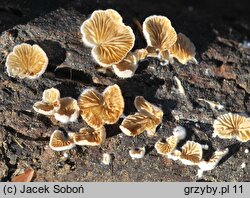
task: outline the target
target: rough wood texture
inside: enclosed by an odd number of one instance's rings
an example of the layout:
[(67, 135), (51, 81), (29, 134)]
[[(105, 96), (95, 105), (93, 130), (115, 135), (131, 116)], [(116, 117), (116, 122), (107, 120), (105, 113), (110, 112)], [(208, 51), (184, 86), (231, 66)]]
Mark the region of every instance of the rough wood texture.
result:
[[(172, 161), (157, 154), (153, 146), (159, 138), (170, 136), (173, 128), (177, 125), (181, 125), (187, 128), (190, 140), (208, 143), (212, 149), (229, 147), (229, 153), (219, 166), (213, 170), (204, 173), (204, 181), (250, 181), (250, 156), (243, 151), (250, 148), (250, 142), (242, 144), (235, 140), (224, 140), (217, 138), (212, 138), (212, 123), (217, 116), (227, 112), (250, 113), (250, 49), (241, 47), (241, 43), (250, 36), (250, 27), (247, 2), (240, 4), (230, 4), (225, 1), (190, 3), (171, 1), (160, 1), (156, 3), (140, 1), (127, 1), (123, 3), (112, 1), (98, 1), (99, 3), (92, 1), (65, 1), (59, 0), (52, 6), (40, 7), (41, 11), (28, 0), (23, 3), (16, 4), (10, 1), (4, 5), (0, 5), (1, 34), (0, 39), (1, 64), (0, 69), (0, 179), (7, 182), (19, 169), (25, 169), (30, 166), (35, 170), (36, 174), (34, 181), (197, 181), (197, 167), (185, 166), (178, 162)], [(48, 146), (50, 136), (55, 129), (59, 129), (67, 131), (77, 131), (86, 125), (80, 117), (78, 123), (65, 125), (57, 123), (54, 119), (35, 113), (32, 108), (33, 104), (41, 99), (43, 90), (48, 88), (55, 87), (60, 90), (62, 97), (69, 96), (77, 99), (83, 89), (90, 87), (96, 87), (100, 92), (107, 86), (116, 83), (121, 87), (125, 100), (125, 116), (136, 111), (133, 104), (135, 96), (142, 95), (149, 101), (161, 107), (164, 112), (164, 120), (162, 126), (157, 130), (158, 136), (150, 139), (144, 133), (136, 139), (125, 136), (119, 129), (119, 124), (106, 127), (108, 136), (104, 145), (100, 147), (77, 147), (68, 152), (69, 159), (63, 158), (63, 153), (52, 151)], [(135, 49), (145, 47), (145, 42), (138, 28), (133, 21), (134, 17), (142, 23), (145, 18), (152, 14), (161, 14), (170, 18), (177, 32), (182, 32), (193, 41), (197, 49), (196, 57), (199, 64), (182, 65), (178, 63), (163, 67), (156, 61), (152, 59), (142, 62), (132, 79), (121, 80), (112, 73), (104, 74), (97, 72), (95, 64), (90, 54), (90, 49), (83, 46), (81, 39), (80, 26), (93, 10), (100, 8), (113, 8), (119, 11), (124, 18), (126, 24), (131, 25), (136, 35), (136, 42)], [(49, 56), (49, 67), (42, 77), (36, 80), (21, 80), (8, 77), (4, 68), (5, 54), (11, 51), (15, 45), (23, 42), (39, 44)], [(132, 160), (129, 155), (129, 149), (134, 146), (146, 146), (147, 153), (143, 159)], [(208, 104), (198, 98), (219, 102), (224, 106), (224, 110), (212, 110)], [(108, 166), (101, 164), (102, 156), (106, 152), (112, 154), (113, 158), (112, 164)], [(182, 97), (178, 91), (174, 76), (180, 79), (186, 93), (186, 97)], [(244, 169), (240, 167), (244, 161), (247, 165)], [(224, 4), (231, 5), (225, 8)], [(208, 151), (207, 156), (212, 154)], [(18, 18), (15, 14), (22, 16)]]

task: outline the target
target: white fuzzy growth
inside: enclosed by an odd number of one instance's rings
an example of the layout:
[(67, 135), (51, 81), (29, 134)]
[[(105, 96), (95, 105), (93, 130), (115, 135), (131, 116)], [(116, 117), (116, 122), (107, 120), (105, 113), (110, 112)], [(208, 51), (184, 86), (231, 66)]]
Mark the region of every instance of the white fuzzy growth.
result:
[(205, 172), (201, 169), (198, 169), (197, 175), (196, 175), (199, 179), (203, 177), (203, 172)]
[(249, 153), (249, 149), (245, 149), (246, 150), (244, 151), (247, 155)]
[(145, 151), (145, 147), (140, 147), (142, 148), (135, 148), (130, 150), (129, 153), (129, 154), (132, 158), (133, 159), (139, 159), (144, 157), (146, 149)]
[(112, 158), (110, 154), (109, 153), (105, 153), (103, 154), (102, 163), (105, 165), (109, 165), (111, 162)]
[(137, 64), (132, 66), (135, 67), (131, 70), (128, 70), (120, 71), (115, 64), (114, 66), (113, 64), (113, 68), (114, 72), (118, 77), (123, 78), (130, 78), (134, 75), (134, 71), (135, 72), (137, 68)]
[(167, 158), (171, 159), (175, 161), (180, 159), (180, 157), (172, 155), (173, 154), (167, 154)]
[(185, 139), (187, 134), (186, 131), (186, 129), (185, 128), (181, 126), (178, 126), (173, 129), (173, 134), (178, 140), (179, 141)]

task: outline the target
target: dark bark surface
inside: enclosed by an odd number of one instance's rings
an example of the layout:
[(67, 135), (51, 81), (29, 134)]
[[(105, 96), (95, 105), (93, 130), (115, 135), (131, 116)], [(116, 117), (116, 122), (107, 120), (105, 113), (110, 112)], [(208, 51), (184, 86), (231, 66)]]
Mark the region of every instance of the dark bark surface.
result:
[[(185, 166), (178, 162), (170, 160), (159, 155), (154, 148), (154, 144), (159, 138), (170, 136), (174, 127), (180, 125), (186, 127), (189, 139), (211, 145), (207, 155), (217, 149), (229, 148), (229, 153), (215, 169), (204, 173), (203, 181), (250, 181), (250, 154), (244, 153), (245, 149), (250, 149), (250, 143), (240, 143), (236, 140), (225, 140), (212, 137), (213, 130), (212, 123), (217, 116), (229, 112), (250, 114), (250, 49), (242, 46), (243, 41), (250, 39), (249, 7), (246, 1), (208, 1), (204, 2), (188, 1), (104, 1), (85, 1), (81, 0), (69, 1), (57, 0), (52, 4), (46, 0), (40, 4), (30, 0), (19, 3), (9, 0), (0, 5), (0, 50), (1, 54), (0, 75), (0, 180), (9, 181), (14, 174), (30, 166), (37, 172), (34, 181), (197, 181), (197, 166)], [(67, 131), (77, 131), (86, 125), (80, 117), (77, 123), (64, 125), (57, 122), (53, 119), (36, 113), (32, 107), (35, 102), (41, 99), (43, 90), (52, 87), (59, 88), (62, 97), (69, 96), (77, 99), (80, 94), (85, 88), (94, 87), (102, 92), (106, 86), (117, 83), (121, 88), (125, 101), (125, 116), (136, 112), (133, 103), (135, 96), (142, 95), (149, 101), (161, 107), (164, 112), (163, 124), (157, 131), (158, 137), (148, 138), (145, 133), (135, 139), (127, 136), (120, 131), (119, 124), (105, 126), (108, 138), (102, 147), (77, 147), (67, 152), (69, 156), (66, 160), (61, 152), (53, 152), (48, 146), (50, 134), (56, 129)], [(81, 41), (80, 25), (86, 20), (93, 11), (102, 8), (114, 8), (124, 17), (124, 22), (132, 27), (136, 36), (136, 43), (134, 49), (144, 48), (146, 44), (142, 35), (133, 19), (137, 19), (141, 24), (148, 15), (159, 14), (167, 16), (171, 21), (176, 31), (186, 34), (194, 43), (196, 47), (198, 64), (192, 64), (182, 65), (178, 63), (162, 67), (156, 60), (149, 59), (141, 63), (133, 79), (120, 79), (111, 73), (104, 74), (97, 71), (97, 64), (92, 60), (90, 48), (86, 48)], [(22, 80), (8, 77), (4, 66), (6, 54), (13, 50), (14, 46), (23, 42), (39, 44), (45, 51), (49, 58), (49, 65), (42, 77), (36, 80)], [(129, 155), (129, 149), (135, 146), (146, 146), (147, 151), (144, 158), (133, 161)], [(199, 98), (218, 102), (225, 107), (221, 110), (215, 110)], [(112, 165), (106, 166), (101, 163), (103, 153), (109, 153), (113, 155)], [(178, 91), (174, 76), (180, 79), (186, 93), (186, 97), (182, 97)], [(246, 167), (242, 168), (241, 163), (246, 163)]]

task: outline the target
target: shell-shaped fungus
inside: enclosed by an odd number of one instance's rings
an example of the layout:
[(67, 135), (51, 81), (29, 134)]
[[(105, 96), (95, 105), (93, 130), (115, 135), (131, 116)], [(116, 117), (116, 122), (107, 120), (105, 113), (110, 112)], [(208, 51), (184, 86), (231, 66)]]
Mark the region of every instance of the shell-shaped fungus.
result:
[(44, 90), (42, 100), (37, 102), (33, 105), (33, 109), (37, 112), (44, 115), (53, 115), (58, 111), (60, 107), (60, 101), (59, 103), (60, 95), (60, 91), (54, 88), (51, 88), (49, 89)]
[(82, 94), (79, 96), (78, 103), (81, 112), (81, 116), (86, 123), (93, 128), (99, 128), (104, 125), (107, 124), (112, 124), (116, 123), (122, 114), (124, 109), (124, 98), (123, 98), (121, 90), (119, 86), (115, 84), (116, 85), (109, 86), (102, 92), (104, 93), (100, 93), (94, 89), (88, 89), (84, 90)]
[(170, 56), (176, 58), (180, 63), (185, 64), (190, 61), (197, 64), (198, 63), (196, 59), (195, 60), (196, 49), (194, 45), (190, 39), (185, 35), (181, 33), (178, 33), (177, 38), (177, 40), (175, 44), (171, 47), (169, 51), (170, 51)]
[(218, 164), (223, 157), (228, 154), (229, 150), (227, 147), (226, 149), (222, 150), (218, 150), (214, 152), (212, 156), (208, 161), (202, 160), (198, 165), (200, 169), (198, 170), (198, 174), (197, 174), (199, 178), (201, 178), (203, 174), (204, 171), (206, 171), (214, 169)]
[(59, 130), (55, 130), (52, 134), (50, 138), (50, 142), (49, 145), (51, 149), (57, 151), (61, 151), (68, 150), (76, 146), (73, 140), (74, 134), (75, 133), (68, 133), (67, 136), (61, 131)]
[(132, 159), (139, 159), (144, 157), (146, 151), (145, 147), (136, 147), (130, 150), (129, 151), (129, 155), (130, 155)]
[(75, 134), (73, 139), (74, 139), (75, 144), (79, 145), (92, 146), (96, 146), (100, 145), (105, 142), (106, 138), (106, 132), (105, 127), (102, 127), (98, 129), (86, 128), (81, 128), (79, 132)]
[(105, 165), (110, 165), (111, 161), (112, 161), (112, 156), (108, 153), (103, 153), (102, 163)]
[(182, 147), (181, 153), (180, 151), (175, 152), (174, 156), (178, 157), (181, 162), (186, 165), (198, 165), (201, 160), (203, 152), (202, 153), (202, 148), (201, 144), (197, 143), (193, 141), (187, 141)]
[(127, 116), (123, 121), (120, 126), (120, 128), (122, 132), (129, 136), (136, 136), (146, 131), (149, 136), (154, 136), (156, 131), (157, 126), (162, 122), (163, 112), (160, 108), (152, 104), (147, 101), (141, 96), (137, 96), (134, 102), (135, 106), (138, 111), (138, 112), (132, 115)]
[(128, 53), (134, 46), (135, 38), (133, 31), (130, 27), (125, 25), (122, 21), (122, 18), (117, 11), (110, 9), (105, 10), (98, 10), (93, 12), (91, 16), (88, 20), (84, 21), (81, 27), (81, 32), (83, 36), (83, 42), (88, 46), (92, 48), (92, 55), (96, 61), (100, 66), (107, 67), (118, 63), (124, 59)]
[(148, 46), (147, 48), (149, 55), (149, 56), (158, 57), (158, 58), (167, 62), (169, 61), (169, 49), (174, 45), (177, 40), (177, 35), (174, 28), (172, 26), (170, 20), (166, 17), (165, 16), (153, 15), (154, 16), (147, 17), (143, 23), (143, 33), (146, 40)]
[(5, 64), (7, 68), (7, 72), (9, 76), (14, 77), (34, 79), (40, 77), (45, 71), (47, 67), (48, 63), (48, 58), (45, 52), (44, 52), (42, 48), (35, 44), (36, 45), (31, 45), (24, 43), (23, 44), (17, 45), (14, 47), (13, 52), (10, 53), (7, 57), (6, 62)]
[(154, 148), (155, 146), (155, 148), (159, 154), (164, 155), (170, 154), (176, 147), (178, 143), (178, 138), (175, 137), (175, 136), (171, 136), (165, 139), (161, 139), (156, 142)]
[(113, 66), (114, 73), (119, 77), (122, 78), (129, 78), (133, 76), (135, 72), (138, 67), (138, 62), (144, 60), (147, 56), (148, 53), (147, 50), (143, 49), (139, 49), (134, 52), (129, 52), (125, 58), (120, 62), (114, 65)]
[(214, 122), (213, 124), (214, 130), (214, 135), (224, 139), (230, 139), (235, 138), (240, 141), (243, 142), (248, 142), (246, 141), (250, 140), (250, 118), (247, 118), (243, 116), (236, 114), (228, 113), (218, 117)]
[(77, 121), (77, 119), (79, 115), (79, 108), (76, 100), (71, 97), (64, 97), (66, 98), (62, 98), (58, 101), (60, 101), (60, 107), (58, 111), (54, 114), (56, 120), (57, 120), (63, 123), (73, 122)]
[(33, 178), (35, 173), (34, 169), (30, 167), (31, 168), (27, 168), (24, 172), (24, 173), (21, 174), (16, 176), (11, 179), (11, 182), (31, 182), (31, 181)]

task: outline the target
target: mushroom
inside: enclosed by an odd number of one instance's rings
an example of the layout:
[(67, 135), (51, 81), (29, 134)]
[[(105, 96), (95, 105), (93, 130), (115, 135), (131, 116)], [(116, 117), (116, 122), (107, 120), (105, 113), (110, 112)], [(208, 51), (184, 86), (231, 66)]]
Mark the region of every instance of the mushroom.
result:
[(83, 91), (78, 100), (78, 104), (80, 108), (81, 114), (81, 116), (86, 123), (93, 128), (99, 128), (102, 126), (106, 124), (112, 124), (116, 123), (122, 114), (124, 109), (124, 100), (119, 86), (115, 84), (116, 85), (109, 86), (102, 92), (104, 93), (100, 93), (94, 89), (87, 89)]
[(44, 115), (54, 115), (54, 113), (58, 111), (60, 107), (60, 101), (59, 103), (60, 95), (60, 91), (54, 88), (51, 88), (49, 89), (44, 90), (42, 100), (37, 102), (33, 105), (33, 109), (37, 112)]
[(193, 141), (188, 141), (182, 146), (182, 150), (181, 151), (175, 150), (173, 154), (173, 156), (177, 157), (183, 164), (188, 165), (198, 165), (200, 162), (201, 161), (203, 152), (202, 151), (202, 146), (200, 144)]
[(161, 139), (156, 142), (155, 146), (154, 146), (157, 151), (157, 153), (161, 154), (162, 155), (167, 155), (174, 151), (174, 150), (176, 147), (178, 143), (178, 138), (174, 136), (171, 136), (165, 139)]
[(214, 169), (218, 164), (223, 157), (228, 154), (229, 150), (227, 147), (226, 149), (222, 150), (218, 150), (214, 152), (211, 158), (207, 161), (203, 160), (198, 163), (198, 165), (200, 169), (198, 170), (198, 174), (197, 174), (199, 178), (202, 177), (204, 171), (206, 171)]
[(48, 58), (46, 54), (43, 50), (42, 48), (37, 45), (31, 45), (24, 43), (23, 44), (17, 45), (14, 47), (13, 52), (10, 53), (7, 57), (5, 65), (6, 65), (8, 75), (12, 77), (18, 77), (22, 79), (24, 78), (35, 79), (41, 76), (45, 71), (47, 67), (48, 63)]
[(134, 102), (135, 106), (138, 111), (138, 112), (132, 115), (127, 116), (123, 121), (120, 126), (120, 128), (122, 132), (129, 136), (133, 136), (134, 137), (146, 131), (149, 136), (154, 136), (156, 131), (157, 126), (162, 122), (163, 112), (160, 108), (152, 104), (147, 101), (141, 96), (137, 96)]
[(131, 159), (139, 159), (144, 157), (146, 149), (145, 151), (145, 147), (136, 147), (132, 149), (129, 151), (129, 155), (133, 158)]
[(146, 58), (147, 54), (147, 51), (144, 49), (140, 49), (133, 52), (129, 52), (125, 58), (120, 62), (118, 63), (113, 65), (113, 68), (114, 72), (118, 77), (123, 78), (129, 78), (133, 76), (138, 66), (138, 62)]
[(77, 121), (77, 119), (79, 115), (79, 108), (77, 104), (77, 100), (76, 100), (71, 97), (64, 97), (66, 98), (62, 98), (58, 101), (60, 101), (60, 107), (58, 111), (56, 111), (54, 115), (56, 120), (57, 120), (63, 123), (73, 122)]
[(95, 146), (96, 146), (100, 145), (105, 142), (106, 138), (106, 131), (104, 127), (102, 127), (98, 129), (86, 128), (81, 128), (79, 132), (74, 135), (74, 138), (73, 138), (76, 145)]
[(31, 168), (27, 168), (24, 172), (24, 173), (21, 174), (16, 176), (11, 179), (11, 182), (31, 182), (32, 178), (33, 180), (34, 174), (35, 173), (33, 168), (29, 167)]
[(228, 113), (218, 117), (214, 122), (213, 124), (214, 130), (214, 136), (218, 136), (217, 135), (221, 138), (226, 139), (230, 139), (235, 138), (240, 141), (243, 142), (248, 142), (246, 141), (250, 140), (250, 118), (247, 118), (243, 116), (236, 114)]
[(172, 26), (170, 20), (166, 17), (165, 16), (153, 15), (154, 16), (147, 17), (143, 23), (143, 33), (146, 40), (148, 46), (147, 48), (148, 52), (148, 56), (157, 57), (161, 60), (167, 62), (169, 62), (169, 49), (174, 45), (177, 40), (177, 35), (174, 28)]
[(68, 150), (76, 146), (73, 140), (74, 134), (75, 133), (68, 133), (66, 137), (62, 131), (58, 130), (55, 130), (52, 134), (50, 138), (50, 142), (49, 145), (51, 149), (57, 151), (61, 151)]
[(190, 61), (196, 64), (198, 63), (196, 59), (195, 60), (196, 49), (194, 45), (189, 38), (185, 35), (181, 33), (180, 32), (177, 36), (177, 40), (175, 44), (169, 49), (170, 53), (170, 57), (173, 57), (177, 59), (180, 63), (185, 64)]
[(184, 140), (186, 137), (187, 133), (185, 128), (181, 126), (177, 126), (173, 129), (173, 133), (174, 137), (175, 137), (179, 140), (177, 141)]
[(134, 33), (130, 27), (125, 25), (122, 21), (122, 18), (117, 11), (110, 9), (105, 10), (98, 10), (93, 12), (91, 16), (88, 20), (84, 21), (81, 27), (81, 32), (83, 36), (82, 38), (85, 45), (92, 48), (92, 55), (97, 63), (101, 66), (106, 67), (116, 64), (123, 60), (131, 49), (132, 49), (134, 45), (135, 39)]
[(105, 165), (109, 165), (110, 164), (112, 160), (112, 156), (108, 153), (103, 153), (102, 163)]

